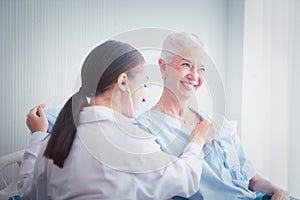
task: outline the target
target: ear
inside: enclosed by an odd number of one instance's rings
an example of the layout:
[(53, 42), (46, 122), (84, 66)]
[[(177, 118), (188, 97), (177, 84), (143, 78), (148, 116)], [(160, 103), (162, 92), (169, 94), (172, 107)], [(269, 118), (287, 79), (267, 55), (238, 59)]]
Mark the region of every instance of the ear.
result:
[(116, 84), (118, 88), (122, 91), (126, 91), (126, 86), (128, 79), (128, 77), (126, 73), (123, 73), (119, 74), (119, 75), (117, 79), (117, 83)]
[(163, 77), (165, 76), (166, 63), (161, 57), (158, 62), (159, 62), (160, 70)]

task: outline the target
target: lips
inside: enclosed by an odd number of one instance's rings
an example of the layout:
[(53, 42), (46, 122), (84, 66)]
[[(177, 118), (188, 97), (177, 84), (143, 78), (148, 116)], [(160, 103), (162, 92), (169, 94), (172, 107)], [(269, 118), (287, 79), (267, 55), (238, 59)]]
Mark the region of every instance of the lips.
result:
[(192, 90), (199, 84), (197, 83), (191, 82), (181, 81), (181, 83), (184, 87), (184, 88), (188, 90)]

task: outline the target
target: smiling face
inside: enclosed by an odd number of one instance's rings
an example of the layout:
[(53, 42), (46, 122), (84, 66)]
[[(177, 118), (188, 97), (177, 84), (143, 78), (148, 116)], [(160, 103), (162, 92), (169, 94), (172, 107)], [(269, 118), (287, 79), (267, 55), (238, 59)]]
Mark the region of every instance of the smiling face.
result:
[(196, 47), (189, 47), (181, 52), (179, 55), (172, 56), (169, 62), (160, 59), (160, 63), (161, 71), (165, 79), (165, 87), (167, 88), (181, 100), (188, 100), (197, 90), (203, 83), (203, 73), (205, 70), (204, 60), (202, 56), (203, 52), (202, 50)]

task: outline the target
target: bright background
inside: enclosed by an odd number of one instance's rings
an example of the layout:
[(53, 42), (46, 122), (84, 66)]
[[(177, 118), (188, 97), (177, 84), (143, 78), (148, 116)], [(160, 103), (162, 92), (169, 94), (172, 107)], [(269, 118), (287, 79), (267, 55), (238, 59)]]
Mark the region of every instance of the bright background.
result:
[[(225, 89), (227, 117), (239, 121), (239, 133), (248, 156), (253, 162), (259, 172), (277, 185), (290, 191), (293, 196), (300, 197), (300, 172), (300, 162), (296, 153), (300, 151), (300, 139), (298, 118), (300, 119), (300, 66), (300, 58), (297, 54), (300, 50), (300, 38), (295, 36), (300, 35), (300, 0), (248, 0), (214, 0), (174, 1), (144, 0), (136, 1), (66, 0), (62, 1), (38, 0), (0, 0), (0, 47), (1, 51), (0, 64), (1, 111), (0, 132), (0, 156), (25, 148), (29, 141), (30, 135), (25, 123), (26, 114), (31, 107), (44, 102), (48, 108), (61, 107), (66, 99), (74, 92), (76, 80), (83, 60), (91, 49), (102, 41), (123, 32), (138, 28), (151, 27), (197, 33), (208, 46), (210, 56), (214, 61), (222, 77)], [(16, 171), (12, 169), (6, 171), (4, 175), (7, 180)], [(4, 186), (0, 179), (0, 187)]]

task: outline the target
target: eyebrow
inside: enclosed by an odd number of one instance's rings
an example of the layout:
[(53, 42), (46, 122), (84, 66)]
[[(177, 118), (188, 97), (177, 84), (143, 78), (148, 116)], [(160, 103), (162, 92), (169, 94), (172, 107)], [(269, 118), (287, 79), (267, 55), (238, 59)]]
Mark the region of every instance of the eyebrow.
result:
[[(185, 61), (190, 63), (191, 65), (195, 66), (191, 61), (185, 58), (180, 56), (181, 59)], [(203, 67), (201, 68), (208, 66), (204, 64), (202, 64), (198, 67)]]
[(186, 61), (192, 64), (193, 63), (189, 60), (185, 58), (180, 56), (181, 59)]
[[(183, 60), (190, 63), (191, 65), (195, 66), (191, 61), (179, 55), (176, 56), (178, 56)], [(204, 64), (203, 65), (202, 63), (199, 67), (204, 68), (208, 66)]]

